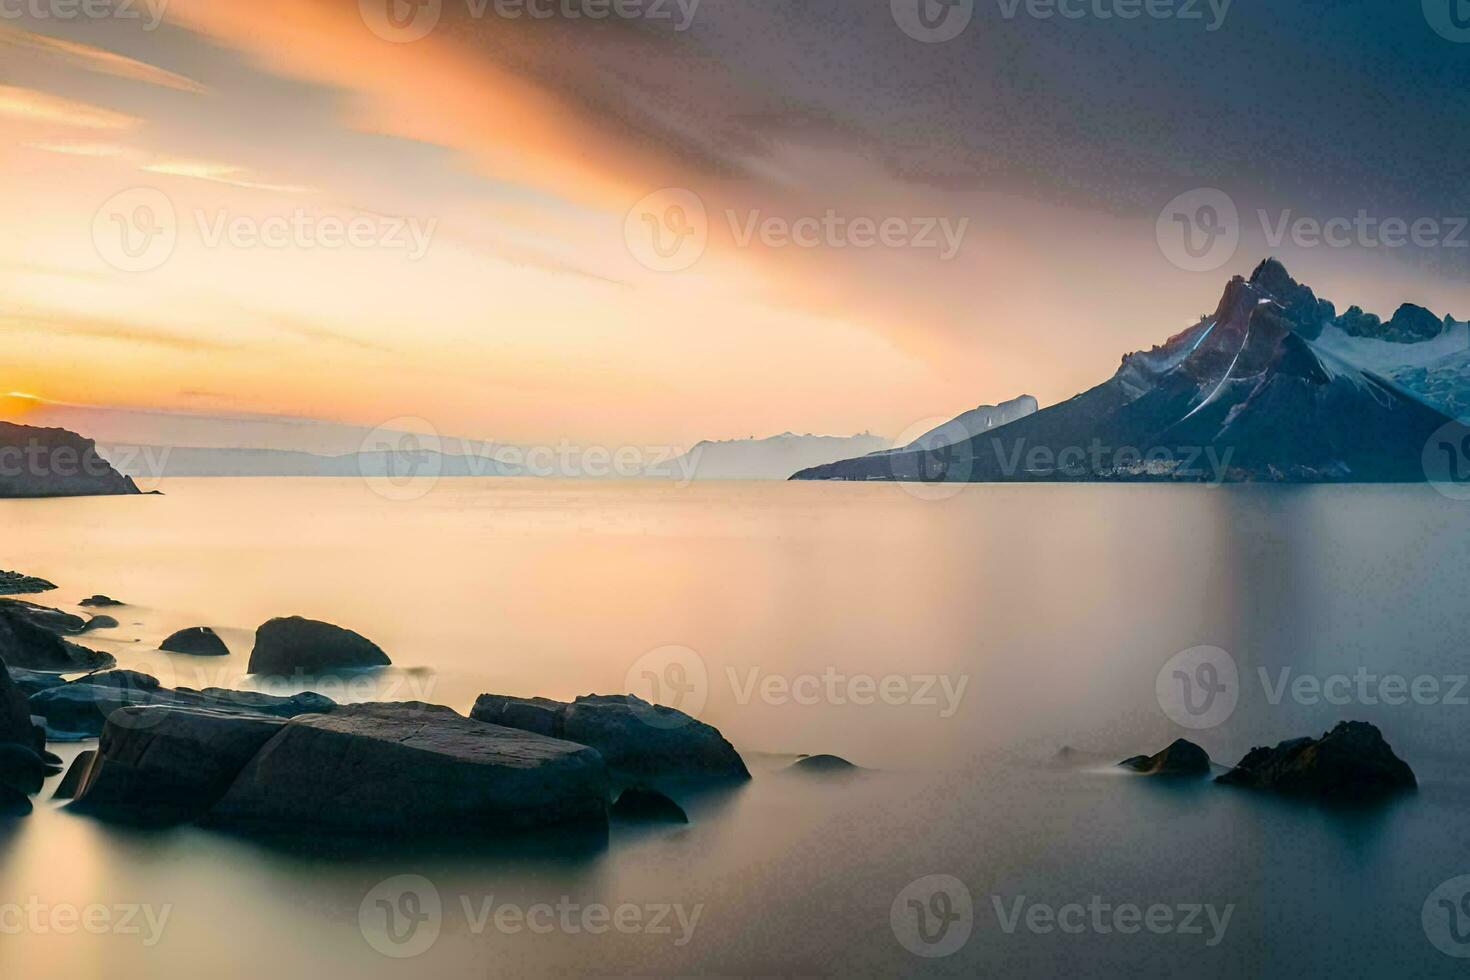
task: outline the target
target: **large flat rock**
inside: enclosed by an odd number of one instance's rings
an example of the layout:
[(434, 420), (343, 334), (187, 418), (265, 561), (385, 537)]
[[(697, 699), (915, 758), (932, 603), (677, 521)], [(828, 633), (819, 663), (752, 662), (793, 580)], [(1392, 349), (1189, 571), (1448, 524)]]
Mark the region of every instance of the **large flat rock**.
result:
[(115, 658), (108, 654), (88, 649), (64, 639), (55, 632), (31, 621), (28, 616), (13, 609), (0, 609), (0, 657), (8, 666), (30, 670), (57, 673), (82, 672), (109, 668), (116, 665)]
[(447, 708), (416, 703), (342, 706), (330, 715), (302, 716), (290, 722), (249, 762), (207, 819), (213, 824), (247, 831), (320, 833), (325, 832), (368, 833), (401, 836), (475, 836), (576, 824), (606, 825), (609, 787), (606, 768), (598, 753), (580, 745), (468, 719)]
[(619, 774), (645, 779), (694, 780), (748, 780), (749, 770), (736, 750), (717, 729), (672, 708), (651, 704), (633, 695), (586, 695), (569, 704), (543, 698), (525, 699), (494, 695), (481, 695), (470, 716), (483, 722), (521, 729), (590, 746), (602, 754), (610, 769)]

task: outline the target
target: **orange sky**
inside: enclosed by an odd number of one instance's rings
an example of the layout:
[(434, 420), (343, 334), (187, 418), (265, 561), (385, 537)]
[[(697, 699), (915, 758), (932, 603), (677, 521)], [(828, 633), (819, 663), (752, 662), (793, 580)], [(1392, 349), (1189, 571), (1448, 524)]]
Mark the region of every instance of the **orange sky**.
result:
[[(919, 421), (1028, 392), (1053, 403), (1109, 376), (1123, 352), (1157, 343), (1213, 307), (1227, 275), (1248, 272), (1263, 250), (1252, 242), (1223, 270), (1184, 274), (1159, 255), (1152, 218), (1039, 200), (1008, 188), (957, 189), (897, 179), (881, 150), (843, 135), (854, 122), (814, 119), (754, 136), (748, 126), (783, 98), (688, 38), (627, 29), (449, 18), (422, 41), (393, 44), (368, 29), (357, 0), (172, 0), (156, 32), (128, 22), (0, 24), (0, 215), (11, 232), (0, 245), (0, 332), (8, 341), (0, 388), (67, 402), (207, 412), (279, 413), (370, 425), (407, 414), (427, 418), (441, 431), (508, 440), (690, 441), (790, 431), (899, 433)], [(953, 258), (926, 248), (742, 244), (739, 230), (748, 220), (816, 218), (831, 211), (848, 219), (964, 222), (965, 234)], [(1293, 271), (1332, 297), (1387, 311), (1406, 298), (1465, 316), (1464, 289), (1367, 257), (1309, 254), (1292, 261)], [(647, 267), (629, 238), (629, 209), (663, 187), (691, 190), (706, 208), (708, 247), (696, 263), (673, 272)], [(117, 251), (143, 218), (171, 232), (165, 259)], [(358, 222), (364, 241), (332, 244), (326, 229)], [(249, 240), (269, 228), (288, 228), (279, 242)]]

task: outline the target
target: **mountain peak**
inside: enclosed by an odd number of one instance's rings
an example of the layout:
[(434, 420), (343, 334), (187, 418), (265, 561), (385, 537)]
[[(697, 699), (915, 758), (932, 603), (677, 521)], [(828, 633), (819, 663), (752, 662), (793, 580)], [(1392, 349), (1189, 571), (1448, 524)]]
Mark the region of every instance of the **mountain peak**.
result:
[(1301, 286), (1289, 273), (1282, 262), (1274, 257), (1268, 257), (1257, 266), (1250, 278), (1250, 283), (1263, 289), (1277, 299), (1285, 299), (1298, 290)]

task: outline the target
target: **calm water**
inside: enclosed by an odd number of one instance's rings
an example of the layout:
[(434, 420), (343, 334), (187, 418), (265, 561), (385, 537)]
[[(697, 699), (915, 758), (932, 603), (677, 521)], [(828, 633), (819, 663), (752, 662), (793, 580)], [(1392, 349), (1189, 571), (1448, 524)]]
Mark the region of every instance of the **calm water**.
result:
[[(98, 591), (129, 601), (120, 629), (88, 640), (172, 684), (241, 684), (254, 626), (275, 615), (300, 614), (348, 625), (381, 643), (398, 666), (333, 696), (431, 699), (465, 711), (482, 691), (561, 697), (620, 690), (676, 662), (705, 702), (702, 713), (746, 754), (756, 778), (744, 789), (691, 801), (688, 828), (614, 831), (607, 842), (542, 841), (497, 853), (412, 855), (387, 844), (372, 854), (291, 853), (191, 829), (147, 835), (105, 828), (39, 802), (37, 814), (0, 833), (0, 975), (11, 977), (415, 978), (538, 975), (1340, 975), (1451, 976), (1465, 971), (1427, 937), (1420, 911), (1440, 883), (1470, 872), (1470, 689), (1448, 699), (1467, 665), (1464, 601), (1470, 574), (1470, 507), (1421, 488), (1204, 489), (1153, 487), (981, 487), (933, 501), (893, 486), (788, 484), (647, 485), (448, 480), (416, 502), (388, 502), (352, 481), (168, 481), (165, 497), (0, 503), (1, 564), (59, 583), (42, 601), (63, 606)], [(1259, 743), (1320, 732), (1344, 717), (1374, 721), (1421, 778), (1421, 793), (1387, 807), (1343, 814), (1200, 785), (1165, 787), (1112, 773), (1110, 762), (1188, 736), (1228, 763)], [(1238, 706), (1216, 726), (1192, 732), (1170, 721), (1155, 689), (1160, 670), (1178, 653), (1204, 644), (1228, 651), (1239, 671)], [(396, 875), (427, 877), (442, 904), (437, 940), (414, 959), (377, 952), (359, 920)], [(1081, 904), (1169, 906), (1177, 926), (1193, 904), (1231, 913), (1223, 929), (1198, 915), (1199, 935), (1169, 927), (1124, 934), (1072, 917), (1076, 932), (1027, 928), (1028, 910)], [(1334, 705), (1271, 691), (1285, 669), (1322, 680), (1358, 672), (1438, 682), (1434, 703)], [(214, 624), (235, 651), (228, 663), (190, 664), (152, 651), (173, 628)], [(780, 771), (798, 753), (836, 753), (877, 771), (847, 782), (819, 782)], [(953, 910), (949, 929), (907, 943), (931, 954), (970, 938), (944, 958), (915, 956), (891, 924), (916, 921), (906, 899), (918, 893), (930, 915)], [(107, 905), (114, 925), (93, 935), (46, 914)], [(931, 902), (927, 875), (953, 876), (974, 908)], [(134, 934), (117, 928), (115, 907), (138, 905), (167, 921)], [(586, 910), (636, 910), (600, 935), (578, 925)], [(1098, 754), (1098, 765), (1062, 768), (1050, 759), (1062, 744)], [(4, 902), (43, 909), (41, 926), (4, 910)], [(534, 930), (513, 917), (543, 904), (572, 911), (531, 913)]]

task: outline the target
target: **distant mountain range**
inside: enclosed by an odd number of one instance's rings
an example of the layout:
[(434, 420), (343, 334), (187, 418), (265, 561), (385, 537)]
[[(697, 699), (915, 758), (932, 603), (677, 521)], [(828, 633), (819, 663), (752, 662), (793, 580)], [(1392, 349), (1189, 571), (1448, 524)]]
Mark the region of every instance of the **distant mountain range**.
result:
[(858, 455), (885, 450), (892, 441), (867, 433), (846, 437), (793, 434), (789, 432), (768, 438), (701, 442), (668, 466), (671, 475), (689, 473), (697, 480), (786, 480), (796, 471)]
[(1128, 355), (1113, 378), (1065, 402), (959, 443), (851, 459), (802, 471), (794, 479), (974, 482), (1041, 481), (1348, 481), (1379, 482), (1424, 481), (1423, 452), (1428, 439), (1451, 419), (1392, 376), (1353, 364), (1343, 353), (1355, 341), (1409, 345), (1439, 341), (1456, 326), (1409, 307), (1385, 325), (1355, 311), (1338, 318), (1334, 307), (1294, 280), (1278, 261), (1264, 261), (1248, 280), (1237, 277), (1228, 284), (1215, 313), (1153, 350)]

